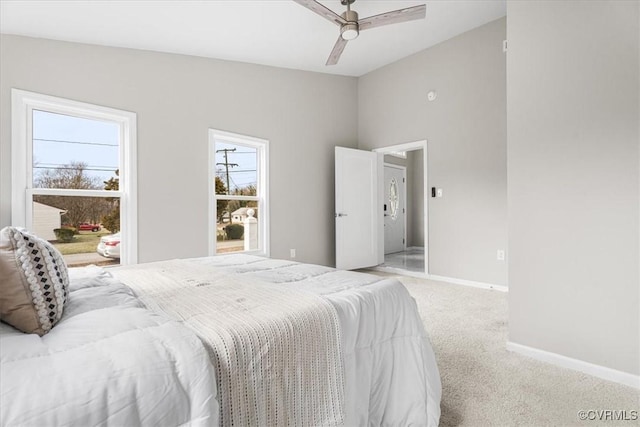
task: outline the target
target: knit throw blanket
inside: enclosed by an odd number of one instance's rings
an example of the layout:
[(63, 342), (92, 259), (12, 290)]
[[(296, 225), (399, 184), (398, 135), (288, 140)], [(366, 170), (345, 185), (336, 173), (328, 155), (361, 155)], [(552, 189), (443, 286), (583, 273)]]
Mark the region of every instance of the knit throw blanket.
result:
[(277, 284), (271, 284), (187, 260), (174, 260), (112, 269), (114, 276), (133, 289), (149, 308), (182, 322), (193, 330), (201, 339), (209, 353), (217, 375), (218, 399), (220, 406), (220, 426), (342, 425), (344, 420), (343, 367), (339, 321), (334, 307), (322, 297), (306, 292), (280, 289)]

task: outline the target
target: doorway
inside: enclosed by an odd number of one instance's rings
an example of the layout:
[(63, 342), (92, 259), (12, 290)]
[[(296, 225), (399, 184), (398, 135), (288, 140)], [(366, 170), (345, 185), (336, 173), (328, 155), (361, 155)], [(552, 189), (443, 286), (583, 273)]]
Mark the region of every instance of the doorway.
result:
[[(384, 155), (384, 178), (383, 182), (384, 206), (384, 262), (378, 266), (379, 269), (407, 274), (423, 276), (428, 274), (428, 205), (427, 164), (427, 144), (425, 140), (381, 148), (373, 150)], [(397, 211), (392, 212), (392, 208), (397, 206)], [(396, 213), (396, 220), (391, 219)], [(403, 237), (397, 237), (401, 232)]]

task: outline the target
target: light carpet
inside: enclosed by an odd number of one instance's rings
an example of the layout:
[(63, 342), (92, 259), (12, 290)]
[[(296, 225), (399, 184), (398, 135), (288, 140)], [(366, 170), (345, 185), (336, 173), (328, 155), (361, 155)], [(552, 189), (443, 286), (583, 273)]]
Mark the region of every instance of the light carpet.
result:
[(534, 360), (506, 350), (507, 331), (507, 293), (475, 288), (403, 276), (395, 276), (405, 285), (417, 302), (419, 310), (434, 347), (442, 380), (443, 389), (441, 427), (464, 426), (640, 426), (640, 420), (617, 421), (607, 420), (580, 421), (578, 412), (582, 410), (626, 410), (628, 419), (633, 417), (631, 411), (640, 411), (640, 391), (574, 371)]

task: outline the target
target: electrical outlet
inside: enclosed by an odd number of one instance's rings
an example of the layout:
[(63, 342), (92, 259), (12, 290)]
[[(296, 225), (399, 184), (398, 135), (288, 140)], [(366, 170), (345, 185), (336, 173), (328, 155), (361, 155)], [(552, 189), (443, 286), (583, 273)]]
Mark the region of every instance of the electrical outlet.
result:
[(436, 192), (437, 197), (439, 197), (439, 198), (443, 197), (443, 190), (442, 188), (438, 188)]
[(505, 261), (505, 251), (503, 250), (497, 250), (497, 260), (500, 261)]
[(290, 249), (290, 258), (296, 258), (296, 249)]

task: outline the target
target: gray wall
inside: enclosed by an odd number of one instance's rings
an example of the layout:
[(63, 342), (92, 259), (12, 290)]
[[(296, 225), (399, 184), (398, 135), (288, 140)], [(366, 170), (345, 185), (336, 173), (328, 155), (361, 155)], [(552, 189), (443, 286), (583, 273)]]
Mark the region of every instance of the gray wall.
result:
[(388, 163), (396, 165), (401, 166), (407, 167), (407, 159), (387, 154), (383, 156), (383, 159), (384, 163)]
[(140, 262), (179, 257), (203, 256), (207, 254), (208, 168), (208, 129), (213, 128), (269, 139), (270, 144), (271, 255), (288, 259), (290, 248), (297, 248), (298, 260), (329, 265), (334, 263), (334, 223), (333, 158), (334, 146), (355, 147), (357, 142), (357, 80), (353, 78), (193, 57), (116, 48), (111, 48), (3, 35), (0, 39), (0, 203), (0, 226), (10, 223), (10, 90), (17, 88), (136, 112), (138, 116), (138, 158), (139, 258)]
[(407, 158), (405, 159), (390, 155), (384, 155), (384, 162), (406, 167), (406, 188), (407, 194), (406, 207), (407, 231), (407, 247), (424, 247), (424, 173), (423, 150), (407, 151)]
[[(384, 155), (384, 162), (405, 167), (406, 169), (406, 232), (407, 240), (406, 247), (417, 246), (423, 246), (424, 238), (423, 213), (424, 198), (421, 194), (417, 199), (415, 194), (416, 188), (416, 165), (414, 155), (415, 151), (406, 152), (407, 158), (405, 159), (390, 155)], [(421, 162), (418, 166), (423, 169)], [(421, 149), (418, 153), (422, 153)]]
[[(429, 199), (429, 266), (431, 274), (503, 285), (507, 283), (507, 263), (496, 261), (496, 251), (507, 247), (506, 152), (506, 56), (502, 51), (502, 42), (506, 37), (506, 19), (502, 18), (361, 77), (358, 82), (359, 148), (368, 149), (424, 139), (428, 139), (428, 185), (443, 188), (445, 197)], [(427, 92), (433, 88), (439, 95), (434, 102), (427, 101)]]
[(639, 2), (515, 2), (508, 3), (508, 92), (509, 262), (509, 339), (514, 342), (634, 374), (639, 374), (640, 347), (639, 310), (639, 214)]
[(407, 161), (408, 165), (407, 176), (408, 183), (407, 190), (411, 204), (411, 209), (408, 213), (407, 222), (408, 220), (408, 228), (411, 232), (407, 237), (407, 246), (424, 247), (424, 226), (425, 222), (424, 213), (424, 169), (423, 150), (407, 151)]

